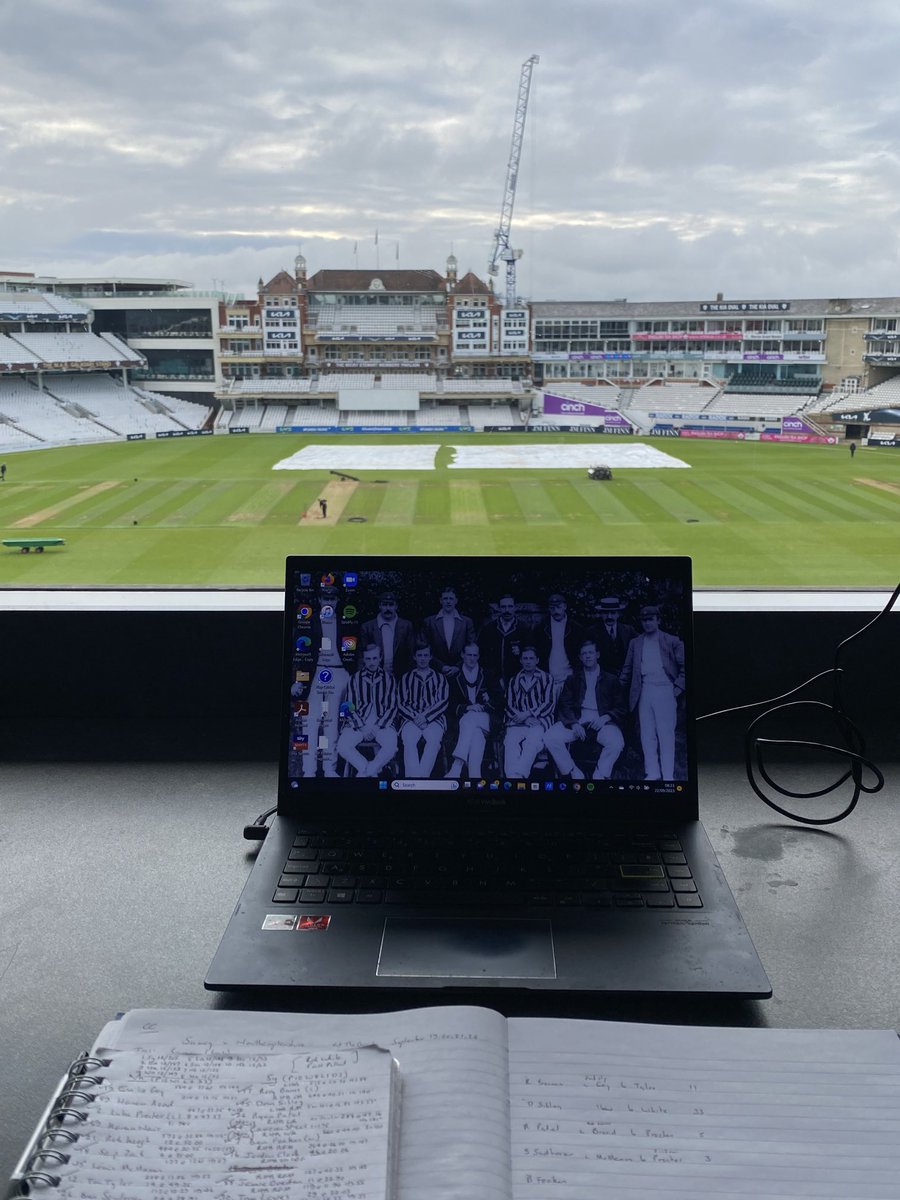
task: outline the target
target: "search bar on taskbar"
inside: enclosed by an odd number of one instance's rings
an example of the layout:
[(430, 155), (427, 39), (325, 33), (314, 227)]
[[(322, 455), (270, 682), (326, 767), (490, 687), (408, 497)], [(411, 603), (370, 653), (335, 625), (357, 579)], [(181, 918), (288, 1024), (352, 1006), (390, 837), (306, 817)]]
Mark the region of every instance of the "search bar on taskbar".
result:
[(391, 786), (392, 790), (426, 790), (431, 791), (438, 790), (457, 791), (460, 785), (458, 780), (401, 779), (392, 781)]

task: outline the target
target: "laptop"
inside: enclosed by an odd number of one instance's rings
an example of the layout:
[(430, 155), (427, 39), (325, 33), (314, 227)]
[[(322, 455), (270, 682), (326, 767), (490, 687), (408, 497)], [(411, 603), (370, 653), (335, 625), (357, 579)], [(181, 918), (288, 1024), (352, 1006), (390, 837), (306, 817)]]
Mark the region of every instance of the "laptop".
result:
[(462, 992), (494, 990), (771, 996), (771, 987), (699, 818), (694, 725), (691, 560), (680, 557), (390, 557), (332, 554), (289, 557), (286, 566), (277, 811), (204, 981), (209, 990), (330, 988)]

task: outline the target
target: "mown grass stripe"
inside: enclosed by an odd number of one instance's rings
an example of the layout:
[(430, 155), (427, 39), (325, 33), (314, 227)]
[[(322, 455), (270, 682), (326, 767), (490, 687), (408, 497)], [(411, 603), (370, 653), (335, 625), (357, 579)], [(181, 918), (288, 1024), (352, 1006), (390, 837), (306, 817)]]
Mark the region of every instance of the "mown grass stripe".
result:
[(482, 485), (484, 492), (485, 506), (490, 522), (502, 524), (521, 522), (522, 518), (522, 512), (512, 485), (508, 482), (500, 482), (492, 479)]
[(794, 519), (815, 521), (832, 520), (831, 514), (824, 510), (822, 504), (811, 500), (807, 496), (800, 494), (789, 480), (775, 482), (768, 480), (754, 480), (751, 486), (764, 497), (770, 496), (774, 502), (778, 504)]
[(487, 525), (489, 520), (479, 481), (454, 480), (449, 483), (450, 512), (453, 525)]
[(714, 519), (705, 508), (691, 498), (692, 489), (690, 480), (680, 480), (675, 484), (651, 479), (641, 485), (644, 491), (671, 520), (678, 521), (709, 521)]
[(123, 483), (120, 488), (110, 493), (104, 498), (97, 497), (91, 505), (67, 520), (66, 525), (71, 528), (80, 528), (88, 526), (105, 526), (111, 518), (131, 509), (139, 497), (158, 488), (158, 480), (146, 480), (142, 482)]
[(132, 524), (136, 521), (147, 521), (152, 524), (157, 524), (159, 519), (179, 503), (180, 497), (197, 486), (194, 480), (169, 483), (158, 482), (144, 503), (131, 507), (110, 524), (117, 526)]
[(511, 487), (524, 519), (531, 524), (556, 524), (561, 523), (559, 516), (546, 491), (542, 481), (529, 481), (513, 481)]
[(72, 495), (72, 485), (68, 483), (35, 483), (10, 487), (8, 483), (0, 493), (0, 522), (5, 527), (13, 527), (15, 522), (34, 513), (55, 505), (61, 500)]
[(605, 524), (637, 525), (642, 523), (642, 519), (624, 500), (624, 486), (615, 489), (607, 482), (581, 481), (574, 485), (577, 491), (595, 517)]
[(711, 479), (703, 485), (724, 504), (744, 517), (764, 523), (782, 523), (789, 519), (782, 510), (758, 499), (744, 484), (735, 485), (720, 479)]
[(446, 526), (451, 524), (450, 502), (449, 491), (444, 481), (436, 482), (430, 479), (420, 483), (414, 517), (414, 524), (432, 524)]
[(341, 523), (345, 522), (352, 518), (364, 518), (368, 522), (378, 522), (385, 496), (385, 489), (392, 485), (386, 484), (363, 484), (355, 488), (341, 516)]
[(381, 502), (376, 518), (379, 525), (409, 526), (414, 523), (418, 499), (419, 484), (411, 480), (403, 480), (381, 486)]
[(794, 481), (793, 487), (812, 499), (824, 509), (832, 512), (841, 519), (878, 520), (881, 513), (900, 513), (900, 494), (892, 501), (889, 493), (881, 493), (888, 502), (886, 505), (867, 503), (869, 497), (852, 490), (850, 484), (821, 484), (803, 481)]
[(182, 527), (187, 525), (220, 524), (232, 510), (236, 498), (234, 486), (226, 481), (220, 481), (194, 485), (197, 493), (157, 522), (162, 527)]

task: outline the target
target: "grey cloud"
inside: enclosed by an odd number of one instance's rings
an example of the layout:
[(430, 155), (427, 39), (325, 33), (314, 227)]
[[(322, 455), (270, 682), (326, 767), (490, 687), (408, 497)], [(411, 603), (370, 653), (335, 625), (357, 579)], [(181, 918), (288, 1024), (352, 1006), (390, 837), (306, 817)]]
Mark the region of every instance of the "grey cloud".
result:
[(412, 0), (218, 0), (32, 0), (0, 11), (0, 267), (56, 272), (112, 273), (224, 279), (236, 290), (252, 289), (257, 278), (289, 265), (301, 240), (311, 268), (375, 264), (374, 229), (380, 229), (380, 264), (390, 266), (399, 240), (402, 266), (441, 267), (452, 242), (462, 268), (484, 272), (499, 209), (520, 64), (538, 52), (512, 241), (525, 250), (519, 281), (537, 297), (675, 297), (723, 290), (748, 295), (848, 292), (891, 294), (895, 289), (899, 145), (893, 81), (900, 30), (900, 9), (879, 0), (751, 0), (560, 0), (521, 0), (515, 7), (462, 0), (449, 7)]

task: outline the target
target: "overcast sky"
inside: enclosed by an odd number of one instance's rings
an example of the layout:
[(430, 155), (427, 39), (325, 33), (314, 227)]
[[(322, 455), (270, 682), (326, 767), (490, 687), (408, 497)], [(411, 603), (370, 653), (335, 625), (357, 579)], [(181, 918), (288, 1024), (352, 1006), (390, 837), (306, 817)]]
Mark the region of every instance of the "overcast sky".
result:
[(518, 290), (532, 299), (758, 299), (900, 295), (900, 91), (896, 84), (900, 10), (895, 0), (481, 0), (0, 0), (0, 268), (58, 275), (170, 277), (247, 294), (303, 251), (311, 273), (323, 268), (443, 268), (449, 251), (484, 279), (501, 206), (522, 62), (537, 53), (512, 230), (512, 245), (522, 250)]

